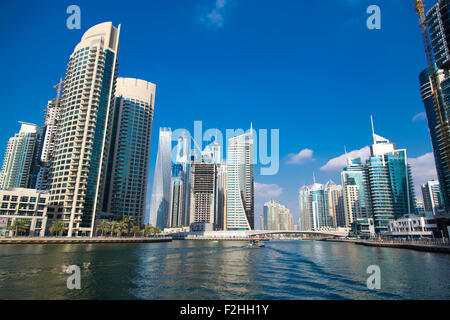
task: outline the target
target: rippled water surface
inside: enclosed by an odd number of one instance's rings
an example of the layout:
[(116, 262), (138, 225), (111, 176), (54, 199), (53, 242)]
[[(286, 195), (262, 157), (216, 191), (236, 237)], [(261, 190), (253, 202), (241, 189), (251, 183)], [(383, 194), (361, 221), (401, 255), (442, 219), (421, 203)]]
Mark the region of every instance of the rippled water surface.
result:
[[(275, 241), (265, 242), (266, 248), (248, 248), (246, 242), (175, 241), (167, 243), (133, 244), (6, 245), (0, 246), (0, 299), (450, 299), (450, 255), (399, 249), (367, 247), (353, 244), (315, 241)], [(66, 283), (68, 276), (65, 272), (69, 265), (78, 265), (81, 269), (81, 290), (67, 290)], [(369, 290), (366, 285), (367, 276), (366, 270), (369, 265), (379, 265), (381, 272), (381, 290)]]

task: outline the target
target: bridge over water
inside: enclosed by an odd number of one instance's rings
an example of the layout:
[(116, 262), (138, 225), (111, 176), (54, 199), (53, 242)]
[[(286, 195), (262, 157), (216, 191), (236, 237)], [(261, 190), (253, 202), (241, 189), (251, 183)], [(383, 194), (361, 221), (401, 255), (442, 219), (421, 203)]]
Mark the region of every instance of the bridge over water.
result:
[(248, 231), (247, 230), (248, 236), (253, 236), (276, 235), (313, 235), (326, 236), (343, 237), (347, 237), (349, 232), (345, 231), (330, 231), (322, 230), (303, 231), (281, 230), (253, 230), (252, 231)]

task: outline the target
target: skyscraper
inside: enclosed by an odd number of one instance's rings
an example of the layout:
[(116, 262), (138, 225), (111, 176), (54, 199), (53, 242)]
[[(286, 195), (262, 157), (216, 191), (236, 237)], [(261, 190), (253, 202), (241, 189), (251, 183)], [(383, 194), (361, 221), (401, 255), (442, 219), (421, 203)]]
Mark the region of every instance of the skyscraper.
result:
[(216, 198), (216, 190), (217, 168), (215, 163), (203, 161), (195, 161), (191, 163), (191, 179), (190, 224), (197, 223), (208, 224), (210, 229), (214, 229), (215, 220)]
[[(422, 98), (425, 108), (438, 177), (441, 189), (445, 207), (443, 214), (448, 218), (450, 214), (450, 130), (449, 119), (450, 75), (449, 71), (450, 63), (450, 0), (439, 0), (426, 14), (426, 18), (422, 26), (422, 30), (425, 42), (428, 63), (428, 67), (420, 73), (419, 78)], [(421, 12), (424, 8), (420, 2), (417, 8), (422, 21), (423, 20)]]
[(184, 202), (185, 198), (184, 195), (184, 191), (183, 166), (180, 164), (174, 164), (172, 168), (173, 172), (172, 173), (171, 192), (170, 209), (169, 227), (183, 227), (183, 216)]
[(326, 227), (333, 227), (333, 222), (330, 216), (329, 202), (329, 198), (324, 185), (314, 182), (314, 184), (310, 186), (304, 186), (300, 189), (299, 194), (300, 221), (299, 219), (300, 230), (305, 231), (323, 228)]
[(423, 201), (424, 209), (426, 216), (431, 217), (440, 215), (444, 209), (442, 194), (440, 188), (438, 181), (433, 180), (428, 182), (425, 184), (421, 185), (421, 189), (423, 197)]
[(329, 216), (330, 222), (329, 220), (329, 225), (333, 227), (338, 227), (338, 221), (342, 221), (345, 216), (343, 198), (343, 188), (341, 185), (337, 185), (331, 180), (325, 184), (325, 192), (328, 199)]
[(349, 158), (347, 166), (342, 171), (341, 176), (343, 188), (344, 208), (345, 213), (343, 219), (338, 217), (337, 224), (340, 227), (350, 227), (350, 226), (354, 220), (371, 217), (370, 196), (370, 191), (368, 181), (367, 171), (361, 162), (361, 158), (353, 159)]
[(124, 215), (135, 218), (137, 224), (141, 225), (145, 223), (146, 197), (152, 125), (154, 109), (155, 90), (156, 86), (148, 81), (130, 78), (118, 78), (117, 81), (113, 115), (111, 141), (106, 179), (103, 211), (111, 213), (118, 217)]
[(291, 213), (289, 209), (285, 206), (273, 200), (265, 203), (263, 210), (263, 230), (293, 230), (293, 218)]
[(253, 145), (253, 131), (251, 127), (250, 132), (229, 139), (227, 149), (227, 185), (226, 208), (226, 220), (225, 224), (226, 230), (254, 230), (254, 188)]
[(49, 218), (61, 218), (68, 229), (68, 236), (81, 235), (93, 236), (97, 214), (102, 209), (105, 177), (105, 170), (107, 162), (110, 138), (114, 91), (117, 77), (117, 61), (120, 27), (114, 27), (111, 22), (105, 22), (97, 25), (86, 31), (71, 55), (67, 68), (63, 95), (61, 101), (61, 118), (59, 123), (51, 172), (50, 203), (48, 211)]
[(163, 229), (169, 226), (171, 193), (172, 175), (172, 159), (171, 150), (172, 132), (170, 128), (160, 128), (158, 150), (154, 174), (150, 208), (150, 224), (159, 228)]
[(58, 123), (61, 116), (61, 110), (60, 95), (62, 87), (62, 78), (58, 86), (58, 94), (56, 98), (49, 101), (46, 108), (41, 143), (40, 166), (36, 184), (36, 189), (41, 190), (49, 190), (51, 178), (49, 174), (55, 150), (55, 141), (57, 133)]
[(388, 230), (388, 225), (391, 220), (400, 218), (403, 215), (415, 213), (415, 196), (412, 176), (405, 149), (396, 149), (395, 145), (388, 140), (374, 133), (372, 125), (373, 144), (371, 147), (371, 155), (366, 164), (370, 189), (371, 204), (376, 233), (382, 233)]
[(39, 169), (38, 164), (40, 133), (40, 127), (29, 123), (21, 122), (21, 129), (15, 136), (10, 138), (6, 150), (3, 162), (2, 170), (0, 173), (0, 189), (23, 188), (34, 188), (36, 181), (37, 174)]
[(308, 231), (313, 229), (313, 224), (312, 211), (311, 204), (312, 206), (311, 193), (309, 187), (303, 186), (299, 191), (299, 231)]

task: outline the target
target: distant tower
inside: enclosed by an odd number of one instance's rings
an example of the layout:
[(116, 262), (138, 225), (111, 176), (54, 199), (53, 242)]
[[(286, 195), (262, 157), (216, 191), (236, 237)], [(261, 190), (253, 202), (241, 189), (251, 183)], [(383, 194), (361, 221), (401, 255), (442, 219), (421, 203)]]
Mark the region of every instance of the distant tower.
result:
[(0, 189), (21, 188), (34, 188), (37, 174), (39, 168), (37, 163), (39, 152), (40, 127), (36, 125), (23, 122), (21, 122), (21, 128), (19, 132), (9, 139), (4, 158), (2, 170), (0, 173)]
[(40, 159), (40, 168), (36, 183), (36, 189), (41, 190), (48, 190), (50, 187), (51, 176), (50, 178), (50, 167), (54, 156), (56, 135), (57, 135), (58, 123), (62, 115), (62, 111), (60, 97), (63, 82), (61, 78), (59, 83), (53, 87), (57, 88), (57, 97), (54, 99), (48, 102), (45, 112), (45, 116), (42, 135), (42, 141)]
[(160, 128), (158, 150), (154, 174), (150, 208), (150, 224), (161, 229), (167, 228), (170, 224), (169, 218), (170, 218), (171, 185), (172, 181), (172, 159), (171, 150), (172, 132), (170, 128)]

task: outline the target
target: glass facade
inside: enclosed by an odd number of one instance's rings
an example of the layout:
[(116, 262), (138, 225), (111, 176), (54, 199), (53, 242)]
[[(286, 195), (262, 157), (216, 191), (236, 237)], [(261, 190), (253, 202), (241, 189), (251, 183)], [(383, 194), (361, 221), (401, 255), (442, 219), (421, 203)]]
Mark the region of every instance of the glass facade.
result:
[(145, 221), (146, 199), (148, 172), (152, 125), (154, 108), (155, 85), (143, 80), (128, 78), (119, 78), (117, 82), (116, 95), (114, 106), (114, 118), (112, 122), (112, 130), (111, 143), (105, 190), (105, 196), (104, 211), (111, 213), (116, 217), (124, 215), (134, 218), (138, 225), (143, 225)]
[(2, 169), (0, 173), (0, 189), (23, 188), (34, 188), (39, 168), (38, 165), (40, 133), (40, 129), (37, 125), (21, 122), (21, 128), (19, 133), (9, 139), (5, 153)]
[(111, 132), (110, 122), (112, 117), (113, 99), (117, 74), (117, 60), (120, 26), (116, 29), (110, 21), (96, 25), (86, 32), (70, 57), (65, 79), (64, 91), (61, 100), (61, 115), (55, 139), (55, 150), (50, 171), (51, 187), (50, 185), (49, 215), (60, 217), (68, 229), (68, 236), (84, 235), (93, 237), (96, 218), (96, 214), (101, 210), (105, 176)]
[(227, 157), (227, 186), (226, 209), (226, 230), (254, 230), (254, 192), (253, 141), (253, 131), (251, 128), (249, 133), (234, 137), (228, 140)]
[(151, 198), (150, 211), (150, 224), (161, 229), (167, 228), (170, 224), (169, 220), (170, 216), (171, 185), (172, 179), (172, 161), (171, 152), (172, 132), (170, 128), (160, 128), (158, 150), (154, 174), (153, 186)]

